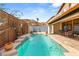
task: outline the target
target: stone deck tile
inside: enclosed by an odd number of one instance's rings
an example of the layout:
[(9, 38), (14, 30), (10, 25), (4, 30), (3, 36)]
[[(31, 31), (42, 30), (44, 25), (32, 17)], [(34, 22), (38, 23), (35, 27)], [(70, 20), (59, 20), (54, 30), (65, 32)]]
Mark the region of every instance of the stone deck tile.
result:
[(67, 55), (74, 56), (79, 56), (79, 41), (63, 36), (59, 35), (54, 34), (56, 35), (49, 35), (51, 38), (60, 44), (66, 49), (70, 52), (66, 52), (65, 55), (69, 56)]

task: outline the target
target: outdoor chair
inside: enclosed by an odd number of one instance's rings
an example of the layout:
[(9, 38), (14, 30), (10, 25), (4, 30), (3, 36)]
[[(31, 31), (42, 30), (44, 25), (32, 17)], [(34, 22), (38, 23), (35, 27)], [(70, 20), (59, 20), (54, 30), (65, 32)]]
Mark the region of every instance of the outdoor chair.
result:
[(59, 30), (60, 34), (63, 35), (64, 35), (64, 30)]
[(68, 37), (74, 37), (74, 35), (72, 31), (68, 31)]
[(74, 31), (74, 35), (78, 37), (79, 37), (79, 31)]

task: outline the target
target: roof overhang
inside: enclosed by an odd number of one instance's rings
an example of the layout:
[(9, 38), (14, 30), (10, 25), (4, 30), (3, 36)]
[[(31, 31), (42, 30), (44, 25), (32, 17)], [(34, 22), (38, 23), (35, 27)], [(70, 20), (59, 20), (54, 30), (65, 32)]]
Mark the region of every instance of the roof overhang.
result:
[[(55, 17), (51, 18), (51, 20), (47, 23), (49, 24), (53, 23), (58, 19), (66, 15), (71, 12), (72, 12), (77, 9), (79, 8), (79, 4), (77, 4), (77, 5), (72, 8), (71, 8), (62, 14), (57, 17)], [(53, 20), (52, 21), (52, 19), (53, 19)]]

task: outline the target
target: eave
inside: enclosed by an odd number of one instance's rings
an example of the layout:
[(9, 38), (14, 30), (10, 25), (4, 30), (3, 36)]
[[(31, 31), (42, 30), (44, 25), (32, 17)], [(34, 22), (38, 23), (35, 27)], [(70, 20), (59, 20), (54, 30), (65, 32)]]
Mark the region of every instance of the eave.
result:
[(77, 5), (72, 8), (71, 8), (62, 14), (60, 15), (50, 22), (48, 24), (54, 23), (56, 21), (60, 18), (70, 13), (70, 12), (74, 12), (73, 11), (79, 8), (79, 4), (77, 4)]

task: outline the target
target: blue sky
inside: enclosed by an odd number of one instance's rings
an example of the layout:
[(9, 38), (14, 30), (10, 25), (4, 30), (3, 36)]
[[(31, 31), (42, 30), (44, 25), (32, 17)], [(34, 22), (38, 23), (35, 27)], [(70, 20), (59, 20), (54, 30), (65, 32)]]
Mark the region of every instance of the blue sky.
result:
[(5, 6), (7, 9), (11, 9), (6, 11), (10, 13), (13, 11), (11, 10), (18, 10), (22, 12), (23, 14), (21, 17), (21, 19), (32, 19), (36, 20), (36, 18), (39, 18), (39, 21), (44, 21), (44, 22), (48, 20), (53, 16), (56, 14), (59, 9), (61, 5), (60, 3), (5, 3), (4, 7)]

